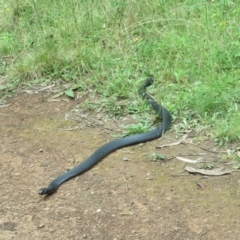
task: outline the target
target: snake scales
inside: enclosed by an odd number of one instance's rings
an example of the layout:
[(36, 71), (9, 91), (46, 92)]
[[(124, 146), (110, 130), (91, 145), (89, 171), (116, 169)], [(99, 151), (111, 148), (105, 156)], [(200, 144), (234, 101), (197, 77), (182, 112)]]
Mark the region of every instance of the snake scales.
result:
[(146, 92), (146, 88), (153, 83), (153, 76), (147, 78), (143, 84), (139, 89), (139, 93), (142, 97), (144, 99), (148, 102), (148, 104), (152, 106), (153, 110), (162, 118), (161, 124), (156, 128), (148, 132), (129, 136), (114, 140), (105, 144), (96, 150), (90, 157), (80, 164), (72, 169), (64, 173), (56, 178), (51, 182), (47, 188), (41, 188), (38, 192), (39, 195), (50, 194), (54, 193), (59, 187), (63, 183), (68, 180), (89, 170), (90, 169), (105, 157), (118, 149), (129, 146), (153, 140), (158, 138), (169, 129), (172, 121), (172, 118), (170, 114), (165, 108), (160, 105), (150, 96)]

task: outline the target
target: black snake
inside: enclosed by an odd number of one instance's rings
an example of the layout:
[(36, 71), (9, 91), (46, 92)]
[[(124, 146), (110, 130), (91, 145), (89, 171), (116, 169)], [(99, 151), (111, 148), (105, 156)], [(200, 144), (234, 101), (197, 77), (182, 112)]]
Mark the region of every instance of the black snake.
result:
[(151, 76), (146, 79), (144, 83), (139, 89), (139, 93), (143, 99), (147, 100), (148, 104), (150, 104), (154, 110), (162, 119), (162, 123), (155, 129), (145, 133), (133, 135), (118, 139), (105, 144), (96, 150), (90, 157), (80, 164), (72, 169), (66, 172), (59, 176), (51, 182), (47, 188), (41, 188), (37, 193), (41, 195), (54, 193), (59, 187), (61, 184), (70, 179), (85, 172), (91, 168), (109, 154), (121, 148), (153, 140), (158, 138), (169, 129), (172, 121), (172, 118), (170, 114), (165, 108), (161, 106), (150, 96), (146, 92), (146, 88), (153, 83), (153, 77)]

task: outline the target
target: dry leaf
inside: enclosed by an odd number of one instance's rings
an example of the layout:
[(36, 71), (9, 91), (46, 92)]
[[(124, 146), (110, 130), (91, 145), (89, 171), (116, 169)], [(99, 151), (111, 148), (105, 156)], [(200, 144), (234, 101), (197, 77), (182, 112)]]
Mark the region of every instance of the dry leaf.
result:
[(201, 183), (197, 183), (197, 185), (198, 185), (200, 189), (204, 190), (205, 189), (205, 185)]
[(191, 173), (199, 173), (203, 175), (218, 176), (228, 174), (229, 174), (233, 171), (222, 171), (222, 168), (215, 169), (211, 170), (200, 169), (196, 169), (192, 167), (188, 166), (187, 167), (186, 165), (185, 170)]

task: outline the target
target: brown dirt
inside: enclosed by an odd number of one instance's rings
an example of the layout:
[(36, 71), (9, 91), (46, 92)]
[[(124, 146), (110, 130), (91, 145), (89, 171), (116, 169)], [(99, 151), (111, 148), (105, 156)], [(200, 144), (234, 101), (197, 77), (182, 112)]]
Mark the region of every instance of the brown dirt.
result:
[[(119, 240), (131, 239), (135, 240), (158, 239), (174, 240), (213, 239), (239, 239), (240, 199), (239, 172), (234, 172), (229, 175), (210, 177), (190, 174), (184, 171), (185, 163), (179, 161), (172, 157), (182, 154), (196, 154), (205, 152), (204, 159), (212, 161), (216, 165), (221, 163), (220, 155), (205, 151), (198, 146), (204, 146), (210, 149), (215, 148), (210, 141), (197, 142), (198, 147), (187, 143), (156, 150), (156, 146), (174, 141), (167, 137), (174, 136), (174, 132), (169, 132), (167, 136), (148, 143), (122, 149), (112, 153), (91, 170), (84, 174), (63, 184), (56, 193), (48, 197), (39, 196), (37, 192), (39, 188), (48, 186), (49, 182), (61, 173), (71, 168), (88, 157), (98, 147), (109, 140), (113, 139), (114, 129), (119, 129), (118, 123), (125, 120), (106, 120), (104, 114), (96, 117), (103, 125), (94, 126), (81, 114), (79, 118), (80, 123), (66, 118), (70, 112), (77, 104), (81, 107), (81, 100), (48, 102), (49, 93), (45, 93), (31, 95), (23, 93), (7, 101), (10, 106), (0, 107), (0, 128), (1, 132), (0, 145), (0, 163), (1, 167), (0, 182), (1, 191), (0, 200), (0, 239), (74, 239)], [(151, 153), (164, 154), (169, 161), (152, 161)], [(200, 189), (197, 183), (204, 184), (205, 190)], [(192, 159), (200, 157), (188, 156)]]

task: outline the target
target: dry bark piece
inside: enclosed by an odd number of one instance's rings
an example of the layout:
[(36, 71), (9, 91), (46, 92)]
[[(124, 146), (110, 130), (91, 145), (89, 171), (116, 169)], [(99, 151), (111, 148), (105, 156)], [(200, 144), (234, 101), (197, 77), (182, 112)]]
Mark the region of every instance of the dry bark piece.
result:
[(196, 169), (190, 166), (186, 166), (185, 169), (187, 171), (190, 173), (198, 173), (203, 175), (218, 176), (228, 174), (229, 174), (233, 171), (228, 170), (226, 171), (222, 171), (222, 168), (213, 169), (213, 170), (200, 169)]

